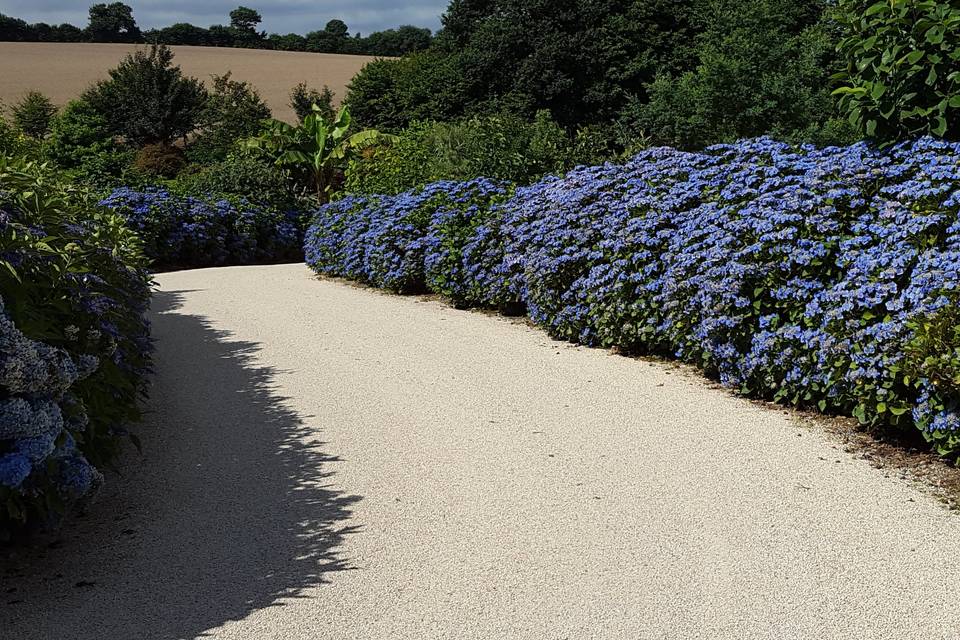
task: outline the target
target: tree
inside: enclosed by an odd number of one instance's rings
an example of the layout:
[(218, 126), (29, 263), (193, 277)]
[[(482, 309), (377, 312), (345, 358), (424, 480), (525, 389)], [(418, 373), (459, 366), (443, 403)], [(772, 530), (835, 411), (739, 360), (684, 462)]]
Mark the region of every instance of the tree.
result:
[(49, 133), (51, 122), (57, 111), (56, 107), (44, 93), (36, 91), (30, 91), (23, 98), (12, 110), (15, 124), (25, 134), (36, 139), (42, 139)]
[(69, 23), (64, 23), (54, 27), (54, 41), (59, 42), (82, 42), (84, 34), (83, 30)]
[(335, 19), (336, 20), (330, 20), (322, 31), (316, 31), (308, 33), (306, 37), (307, 45), (307, 50), (316, 52), (327, 53), (343, 53), (349, 41), (349, 33), (347, 25), (343, 21)]
[(24, 20), (0, 14), (0, 41), (26, 41), (31, 39), (30, 34), (30, 28)]
[(325, 120), (332, 120), (336, 114), (333, 106), (334, 94), (328, 86), (324, 85), (322, 91), (311, 88), (305, 83), (301, 82), (291, 90), (289, 106), (293, 109), (297, 116), (300, 123), (318, 107), (321, 117)]
[(396, 133), (415, 121), (422, 120), (442, 121), (454, 118), (464, 113), (468, 79), (463, 76), (456, 56), (432, 49), (424, 52), (412, 54), (399, 59), (380, 59), (368, 63), (350, 82), (344, 104), (348, 105), (355, 120), (363, 126)]
[(236, 43), (245, 46), (255, 47), (259, 45), (264, 38), (264, 34), (257, 32), (256, 28), (261, 23), (262, 19), (261, 15), (256, 11), (246, 7), (241, 6), (230, 12), (230, 28), (234, 34)]
[[(391, 93), (409, 103), (403, 110), (419, 116), (427, 103), (454, 117), (503, 109), (519, 109), (530, 118), (540, 109), (548, 109), (565, 128), (612, 121), (633, 96), (645, 97), (645, 88), (660, 71), (683, 71), (690, 65), (694, 0), (454, 0), (443, 18), (443, 28), (428, 53), (432, 63), (427, 75), (395, 73), (390, 81)], [(365, 73), (383, 74), (384, 68), (372, 69), (370, 65), (353, 80), (356, 87), (368, 84)], [(372, 92), (367, 96), (376, 102), (379, 110), (393, 110), (402, 121), (403, 113), (386, 104)], [(369, 123), (355, 96), (350, 101), (354, 114)], [(456, 92), (444, 85), (455, 82)], [(409, 117), (401, 127), (416, 118)]]
[(766, 134), (799, 138), (815, 137), (834, 114), (829, 75), (836, 63), (835, 46), (822, 19), (825, 6), (824, 0), (757, 0), (747, 3), (736, 0), (711, 0), (703, 4), (697, 16), (701, 32), (696, 45), (696, 68), (678, 75), (661, 74), (649, 88), (649, 103), (636, 104), (624, 114), (630, 125), (646, 132), (655, 142), (685, 148), (699, 148), (710, 144)]
[(200, 160), (206, 163), (223, 159), (235, 147), (238, 140), (252, 136), (259, 132), (263, 121), (271, 118), (271, 111), (254, 88), (248, 83), (231, 79), (231, 72), (221, 76), (212, 76), (213, 87), (199, 119), (200, 134), (189, 149), (189, 157), (193, 160)]
[(208, 30), (188, 23), (176, 23), (176, 24), (157, 30), (147, 38), (149, 41), (159, 43), (170, 45), (202, 46), (207, 44), (209, 36)]
[(429, 29), (406, 25), (398, 28), (371, 33), (363, 42), (360, 53), (377, 56), (392, 56), (397, 57), (429, 48), (432, 42), (432, 35)]
[(234, 46), (236, 39), (236, 31), (231, 27), (220, 25), (211, 25), (207, 31), (208, 43), (213, 46), (224, 47), (229, 47)]
[(306, 51), (307, 41), (305, 37), (298, 34), (290, 33), (285, 35), (277, 34), (270, 34), (268, 41), (270, 48), (282, 51)]
[(332, 19), (325, 26), (324, 31), (335, 39), (346, 39), (349, 35), (349, 29), (344, 21), (337, 19)]
[(153, 44), (148, 52), (140, 51), (127, 55), (118, 67), (109, 72), (110, 79), (100, 82), (85, 93), (84, 98), (96, 112), (103, 115), (113, 133), (124, 137), (128, 143), (140, 146), (147, 144), (168, 144), (194, 131), (208, 96), (201, 82), (193, 78), (183, 76), (180, 67), (172, 64), (174, 54), (167, 46)]
[(245, 32), (251, 34), (256, 34), (256, 28), (262, 21), (262, 16), (255, 10), (241, 6), (229, 12), (230, 26), (238, 32)]
[(86, 31), (88, 40), (95, 42), (120, 42), (127, 43), (138, 42), (142, 41), (142, 35), (134, 19), (131, 7), (120, 2), (116, 2), (109, 4), (95, 4), (89, 8), (89, 25)]

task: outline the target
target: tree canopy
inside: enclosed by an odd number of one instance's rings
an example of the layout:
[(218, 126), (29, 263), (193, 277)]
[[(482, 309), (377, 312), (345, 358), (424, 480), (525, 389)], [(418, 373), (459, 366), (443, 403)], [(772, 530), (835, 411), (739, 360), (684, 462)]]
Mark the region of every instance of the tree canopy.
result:
[(153, 43), (173, 45), (234, 47), (384, 56), (395, 57), (426, 49), (433, 43), (433, 35), (430, 30), (407, 25), (372, 33), (366, 36), (358, 34), (351, 36), (348, 25), (341, 19), (330, 19), (323, 29), (305, 34), (268, 34), (258, 31), (263, 16), (256, 9), (240, 6), (229, 12), (230, 23), (226, 25), (220, 24), (203, 27), (184, 22), (142, 32), (137, 25), (131, 7), (121, 2), (95, 4), (90, 9), (90, 23), (84, 30), (70, 24), (52, 25), (43, 23), (29, 24), (23, 20), (0, 14), (0, 41)]
[(95, 42), (120, 42), (124, 43), (141, 42), (142, 34), (135, 21), (131, 7), (121, 2), (114, 2), (110, 4), (95, 4), (89, 8), (89, 24), (87, 30), (88, 39)]

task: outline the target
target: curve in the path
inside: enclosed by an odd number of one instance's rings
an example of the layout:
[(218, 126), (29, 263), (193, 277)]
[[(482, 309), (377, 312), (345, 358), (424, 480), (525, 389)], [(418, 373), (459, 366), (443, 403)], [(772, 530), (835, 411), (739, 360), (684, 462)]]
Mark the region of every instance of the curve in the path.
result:
[(302, 265), (205, 270), (162, 275), (154, 312), (158, 372), (147, 420), (140, 428), (145, 455), (133, 456), (88, 516), (71, 523), (61, 543), (7, 555), (1, 573), (0, 636), (20, 639), (339, 638), (347, 639), (772, 638), (950, 638), (960, 636), (960, 561), (952, 550), (960, 538), (960, 520), (917, 489), (852, 458), (826, 436), (782, 414), (744, 402), (671, 368), (557, 343), (523, 324), (313, 278)]

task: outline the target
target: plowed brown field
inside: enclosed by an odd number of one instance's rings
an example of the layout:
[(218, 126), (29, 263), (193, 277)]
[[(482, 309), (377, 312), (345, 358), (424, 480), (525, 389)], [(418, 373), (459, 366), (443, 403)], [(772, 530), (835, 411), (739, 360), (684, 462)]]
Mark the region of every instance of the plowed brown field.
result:
[[(318, 88), (326, 83), (336, 94), (338, 99), (344, 96), (346, 83), (372, 58), (362, 56), (206, 47), (174, 47), (175, 63), (180, 65), (185, 73), (209, 83), (211, 75), (232, 72), (234, 79), (247, 81), (254, 85), (279, 119), (291, 120), (294, 114), (287, 104), (290, 89), (301, 81)], [(113, 44), (32, 43), (0, 42), (0, 100), (8, 105), (15, 102), (28, 90), (40, 90), (60, 106), (81, 94), (89, 85), (107, 76), (107, 71), (118, 63), (127, 53), (136, 49), (135, 45)]]

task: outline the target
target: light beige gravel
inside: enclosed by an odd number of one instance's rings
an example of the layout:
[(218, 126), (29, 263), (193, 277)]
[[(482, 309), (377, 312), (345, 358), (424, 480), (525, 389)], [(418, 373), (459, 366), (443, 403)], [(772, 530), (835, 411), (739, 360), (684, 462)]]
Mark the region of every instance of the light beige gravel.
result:
[(132, 455), (87, 517), (71, 523), (61, 545), (8, 558), (2, 577), (2, 638), (70, 639), (473, 639), (792, 638), (960, 638), (960, 520), (921, 491), (842, 452), (828, 437), (783, 415), (736, 398), (666, 365), (646, 363), (550, 341), (540, 331), (506, 320), (312, 278), (302, 265), (194, 271), (162, 275), (156, 303), (157, 374), (147, 421), (140, 428), (145, 455)]

